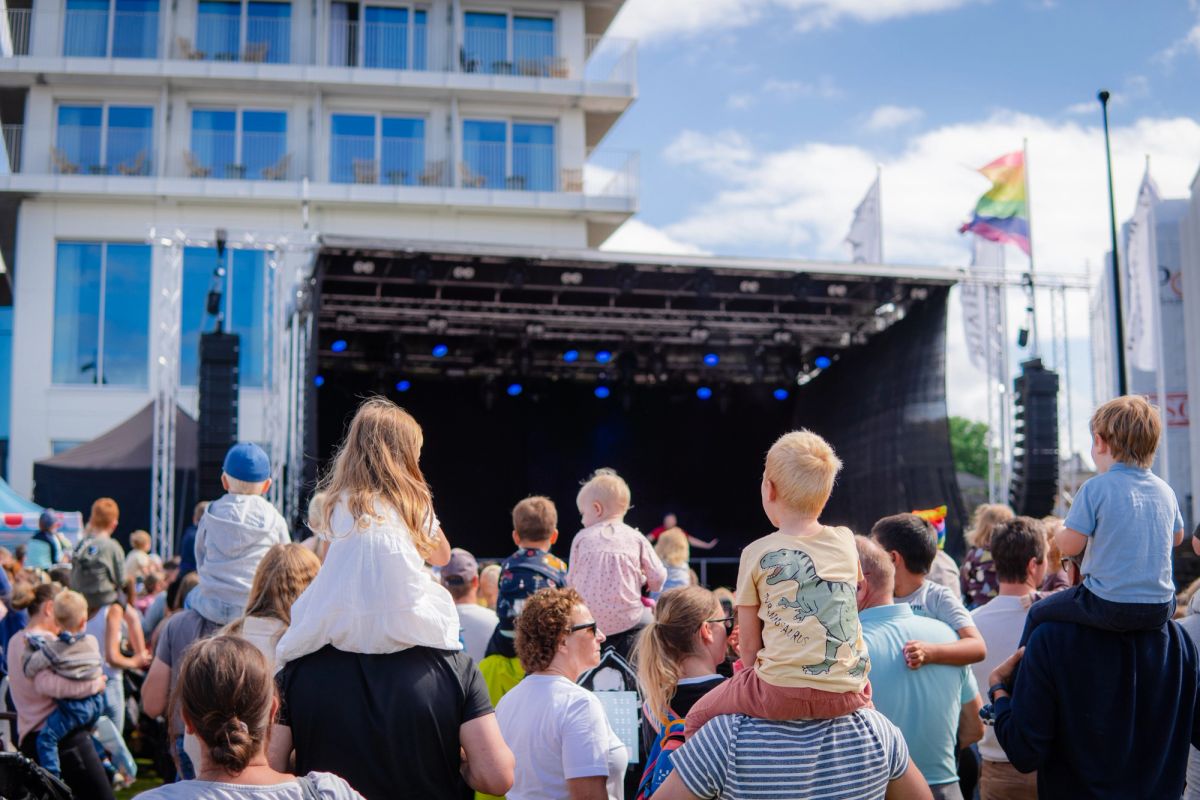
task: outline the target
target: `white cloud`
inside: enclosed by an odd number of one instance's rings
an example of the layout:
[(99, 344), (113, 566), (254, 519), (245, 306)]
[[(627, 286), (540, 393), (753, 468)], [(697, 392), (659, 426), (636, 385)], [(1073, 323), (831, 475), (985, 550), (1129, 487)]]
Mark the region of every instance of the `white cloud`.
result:
[(1196, 24), (1183, 38), (1176, 41), (1158, 55), (1158, 59), (1168, 65), (1180, 56), (1187, 54), (1200, 55), (1200, 24)]
[(613, 28), (613, 35), (636, 38), (649, 42), (677, 36), (693, 36), (713, 30), (725, 30), (752, 25), (769, 12), (779, 11), (790, 15), (795, 26), (801, 31), (829, 27), (846, 18), (869, 23), (904, 17), (952, 10), (978, 0), (629, 0), (618, 16)]
[(745, 93), (731, 94), (727, 99), (726, 104), (729, 109), (734, 110), (744, 110), (754, 105), (755, 101), (754, 95)]
[(867, 130), (877, 132), (892, 130), (915, 122), (923, 116), (921, 109), (914, 107), (905, 107), (893, 105), (882, 105), (875, 109), (866, 121), (865, 126)]
[(708, 252), (696, 246), (679, 241), (660, 230), (637, 219), (629, 219), (615, 233), (610, 236), (600, 249), (607, 251), (635, 253), (647, 253), (681, 255), (708, 255)]
[(825, 99), (831, 99), (841, 96), (842, 92), (830, 76), (825, 75), (812, 82), (800, 80), (794, 80), (768, 79), (763, 86), (763, 92), (781, 96), (786, 98), (803, 97), (817, 97)]

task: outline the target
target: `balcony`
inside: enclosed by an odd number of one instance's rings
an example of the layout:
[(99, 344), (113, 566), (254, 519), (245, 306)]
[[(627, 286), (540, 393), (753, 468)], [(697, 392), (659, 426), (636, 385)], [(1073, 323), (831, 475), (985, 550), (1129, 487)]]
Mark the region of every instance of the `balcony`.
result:
[(291, 50), (291, 20), (287, 17), (248, 16), (243, 27), (241, 18), (215, 14), (202, 14), (198, 17), (195, 41), (181, 36), (176, 38), (175, 57), (184, 60), (281, 64), (301, 63), (293, 60)]
[(155, 12), (134, 12), (116, 11), (111, 14), (106, 10), (89, 10), (67, 9), (63, 31), (63, 56), (153, 59), (158, 57), (159, 14)]
[(498, 75), (518, 75), (522, 76), (572, 78), (568, 60), (557, 54), (557, 36), (552, 32), (528, 31), (513, 31), (510, 36), (509, 31), (468, 27), (464, 33), (464, 42), (460, 52), (459, 67), (462, 72)]
[(11, 50), (3, 55), (24, 56), (29, 54), (30, 36), (32, 9), (16, 9), (8, 8), (7, 12)]
[(50, 147), (50, 167), (53, 174), (66, 175), (98, 175), (149, 176), (153, 174), (153, 131), (145, 128), (122, 128), (112, 127), (104, 129), (89, 126), (63, 125), (58, 128), (57, 145)]
[(204, 179), (286, 181), (300, 179), (292, 154), (287, 151), (287, 136), (282, 133), (245, 132), (239, 137), (234, 132), (210, 131), (192, 131), (191, 148), (184, 151), (181, 162), (182, 170), (180, 174), (190, 178)]
[(335, 21), (330, 22), (327, 58), (327, 66), (426, 71), (430, 69), (427, 25), (369, 21)]
[(379, 185), (433, 187), (448, 187), (453, 185), (453, 177), (444, 148), (430, 145), (425, 140), (412, 138), (334, 135), (332, 139), (329, 181), (333, 183), (349, 183), (361, 185)]

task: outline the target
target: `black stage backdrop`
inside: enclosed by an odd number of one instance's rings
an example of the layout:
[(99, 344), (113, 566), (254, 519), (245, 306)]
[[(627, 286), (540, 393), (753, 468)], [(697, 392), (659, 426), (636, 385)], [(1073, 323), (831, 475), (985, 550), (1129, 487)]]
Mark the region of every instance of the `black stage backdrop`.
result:
[[(945, 289), (930, 289), (930, 299), (913, 309), (906, 319), (858, 350), (846, 353), (832, 368), (782, 403), (772, 398), (772, 386), (714, 388), (714, 398), (701, 402), (690, 386), (633, 387), (626, 403), (620, 386), (604, 401), (593, 396), (591, 385), (527, 382), (520, 397), (507, 397), (502, 382), (489, 409), (479, 381), (414, 379), (411, 391), (386, 393), (412, 413), (425, 430), (422, 467), (434, 491), (436, 510), (453, 545), (467, 548), (480, 558), (506, 556), (512, 549), (510, 508), (528, 494), (547, 494), (558, 505), (561, 536), (554, 550), (565, 558), (580, 521), (574, 502), (581, 481), (598, 466), (615, 467), (631, 484), (634, 505), (626, 521), (646, 532), (660, 524), (664, 512), (675, 511), (686, 530), (704, 539), (720, 537), (720, 545), (709, 555), (736, 556), (745, 544), (772, 529), (761, 509), (759, 489), (764, 455), (776, 437), (801, 425), (827, 435), (846, 464), (825, 518), (865, 533), (879, 516), (948, 502), (959, 511), (945, 415), (944, 372)], [(324, 384), (317, 392), (319, 458), (324, 465), (340, 439), (359, 399), (379, 390), (374, 377), (326, 370)], [(733, 580), (721, 571), (721, 583)]]

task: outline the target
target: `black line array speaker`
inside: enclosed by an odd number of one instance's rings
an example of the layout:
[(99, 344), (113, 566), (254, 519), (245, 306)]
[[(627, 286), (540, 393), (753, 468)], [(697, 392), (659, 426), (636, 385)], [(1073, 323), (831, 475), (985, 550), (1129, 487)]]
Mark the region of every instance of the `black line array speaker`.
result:
[(237, 440), (238, 416), (239, 374), (238, 370), (240, 347), (238, 335), (224, 332), (213, 332), (201, 334), (199, 352), (199, 404), (197, 478), (199, 499), (212, 501), (220, 497), (224, 492), (221, 482), (222, 467), (226, 453)]
[(1059, 388), (1059, 377), (1057, 373), (1044, 367), (1039, 358), (1022, 363), (1022, 374), (1014, 380), (1015, 414), (1013, 472), (1009, 500), (1016, 514), (1040, 518), (1053, 512), (1058, 491), (1059, 473), (1059, 432), (1057, 399)]

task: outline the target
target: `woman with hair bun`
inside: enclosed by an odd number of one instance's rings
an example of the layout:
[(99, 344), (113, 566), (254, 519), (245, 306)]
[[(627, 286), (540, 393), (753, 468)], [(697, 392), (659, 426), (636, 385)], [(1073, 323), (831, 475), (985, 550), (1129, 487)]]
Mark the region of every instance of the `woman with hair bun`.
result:
[(138, 796), (147, 800), (312, 800), (362, 800), (362, 796), (342, 779), (329, 773), (316, 772), (300, 777), (274, 770), (269, 766), (265, 750), (267, 736), (279, 706), (266, 660), (256, 646), (236, 636), (222, 635), (194, 643), (184, 657), (173, 702), (179, 705), (186, 730), (198, 737), (201, 753), (197, 778), (153, 789)]

